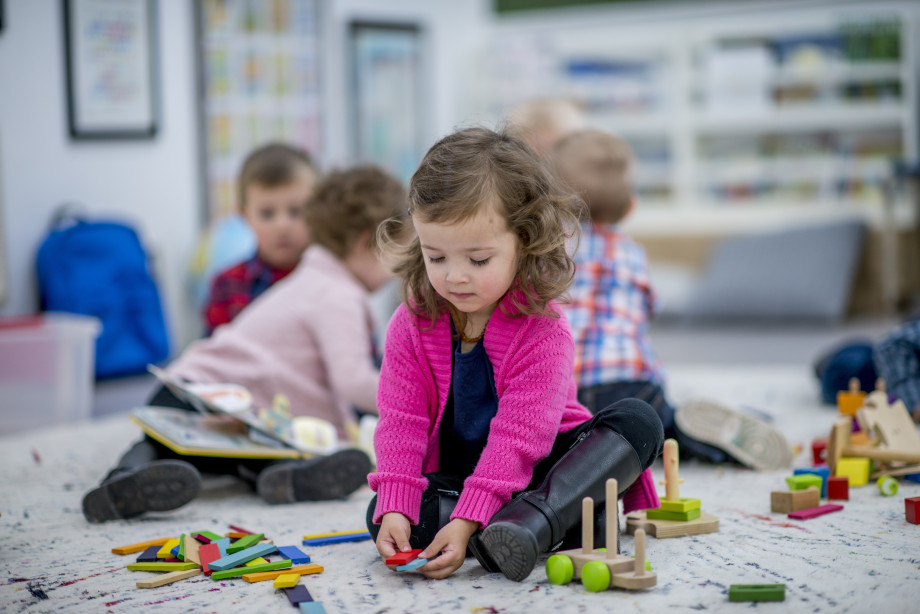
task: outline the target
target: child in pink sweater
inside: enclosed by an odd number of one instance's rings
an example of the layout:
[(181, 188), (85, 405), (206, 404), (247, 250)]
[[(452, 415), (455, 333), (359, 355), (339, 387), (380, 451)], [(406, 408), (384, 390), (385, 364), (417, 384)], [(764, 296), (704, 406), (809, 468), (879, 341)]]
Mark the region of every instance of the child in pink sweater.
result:
[(533, 151), (517, 138), (476, 127), (447, 136), (430, 149), (410, 182), (410, 220), (395, 220), (380, 227), (381, 245), (396, 252), (405, 301), (389, 323), (377, 400), (381, 418), (374, 436), (378, 470), (368, 477), (376, 496), (368, 508), (368, 524), (382, 558), (413, 548), (423, 548), (422, 557), (432, 559), (420, 569), (431, 578), (444, 578), (462, 565), (468, 549), (486, 569), (519, 581), (531, 573), (538, 556), (563, 542), (567, 535), (578, 535), (582, 497), (592, 496), (602, 512), (605, 480), (617, 478), (627, 511), (659, 505), (647, 469), (662, 449), (662, 424), (653, 410), (642, 401), (626, 399), (593, 415), (577, 401), (573, 374), (574, 344), (571, 332), (554, 301), (565, 293), (572, 280), (573, 262), (565, 244), (577, 228), (578, 198), (563, 190)]

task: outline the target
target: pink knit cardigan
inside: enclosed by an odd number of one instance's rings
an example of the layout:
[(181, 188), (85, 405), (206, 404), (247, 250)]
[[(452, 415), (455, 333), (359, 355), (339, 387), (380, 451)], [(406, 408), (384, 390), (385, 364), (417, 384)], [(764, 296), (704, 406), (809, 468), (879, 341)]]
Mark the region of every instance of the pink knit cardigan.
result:
[[(493, 369), (498, 402), (497, 414), (491, 423), (488, 440), (475, 470), (464, 482), (464, 487), (452, 516), (487, 524), (494, 514), (530, 482), (535, 465), (549, 454), (558, 433), (568, 431), (592, 417), (589, 411), (576, 401), (576, 387), (573, 374), (574, 344), (568, 322), (555, 305), (550, 305), (557, 318), (521, 315), (507, 295), (492, 315), (485, 330), (484, 347)], [(421, 474), (438, 471), (440, 422), (446, 405), (451, 379), (451, 347), (449, 314), (445, 312), (431, 327), (401, 304), (389, 323), (377, 399), (380, 416), (374, 439), (378, 471), (369, 475), (369, 485), (377, 494), (374, 523), (387, 512), (400, 512), (416, 525), (422, 496), (428, 482)], [(659, 502), (648, 470), (623, 498), (625, 511), (659, 506)]]

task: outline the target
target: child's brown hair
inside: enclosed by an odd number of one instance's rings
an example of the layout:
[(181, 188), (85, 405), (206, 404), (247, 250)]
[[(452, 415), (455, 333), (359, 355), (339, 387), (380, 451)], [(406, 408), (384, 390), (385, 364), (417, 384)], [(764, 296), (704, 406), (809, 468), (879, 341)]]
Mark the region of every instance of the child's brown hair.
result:
[[(501, 130), (496, 132), (485, 128), (467, 128), (440, 139), (428, 152), (410, 181), (409, 198), (411, 205), (410, 215), (426, 223), (451, 224), (471, 218), (484, 207), (491, 206), (503, 215), (510, 231), (519, 238), (518, 268), (513, 288), (523, 293), (523, 301), (514, 301), (521, 313), (550, 315), (547, 303), (564, 295), (574, 277), (574, 263), (567, 247), (570, 238), (578, 232), (578, 209), (581, 201), (561, 185), (547, 166), (525, 143)], [(380, 244), (392, 254), (397, 263), (394, 270), (402, 279), (403, 296), (409, 307), (417, 315), (434, 321), (449, 305), (438, 295), (428, 279), (419, 239), (414, 234), (407, 240), (402, 231), (409, 220), (390, 220), (379, 228)]]
[(322, 245), (338, 257), (345, 258), (364, 235), (369, 233), (372, 244), (376, 246), (377, 228), (384, 220), (400, 215), (405, 216), (408, 206), (406, 189), (400, 181), (375, 166), (365, 165), (328, 173), (320, 182), (305, 209), (306, 221), (311, 230), (312, 243)]
[(254, 150), (246, 157), (238, 177), (238, 194), (239, 210), (244, 212), (246, 205), (246, 190), (248, 186), (255, 184), (269, 188), (284, 186), (294, 182), (304, 170), (310, 173), (314, 180), (319, 174), (317, 169), (308, 153), (301, 149), (282, 143), (270, 143)]
[(634, 164), (631, 148), (626, 141), (600, 130), (583, 130), (568, 135), (555, 144), (551, 151), (551, 157), (562, 179), (584, 199), (593, 222), (611, 224), (619, 223), (629, 212), (633, 199), (632, 171)]

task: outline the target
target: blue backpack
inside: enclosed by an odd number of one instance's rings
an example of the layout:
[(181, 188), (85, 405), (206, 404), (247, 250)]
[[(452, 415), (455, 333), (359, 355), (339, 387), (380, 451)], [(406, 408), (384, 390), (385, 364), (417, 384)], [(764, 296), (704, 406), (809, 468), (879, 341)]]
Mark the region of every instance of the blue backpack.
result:
[(135, 230), (131, 226), (114, 221), (91, 221), (64, 211), (56, 215), (46, 236), (41, 242), (36, 261), (39, 292), (43, 310), (67, 312), (95, 316), (101, 321), (102, 329), (96, 342), (95, 373), (97, 378), (145, 372), (147, 364), (165, 360), (169, 354), (169, 343), (158, 289), (148, 267), (148, 258)]

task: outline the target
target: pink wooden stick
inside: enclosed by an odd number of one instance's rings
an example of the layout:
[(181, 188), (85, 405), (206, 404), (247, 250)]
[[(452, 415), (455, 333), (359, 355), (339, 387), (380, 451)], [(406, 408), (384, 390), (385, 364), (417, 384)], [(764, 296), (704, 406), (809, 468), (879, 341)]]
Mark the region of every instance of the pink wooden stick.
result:
[(844, 506), (836, 504), (826, 504), (820, 506), (797, 511), (788, 514), (789, 518), (805, 520), (803, 519), (809, 519), (826, 514), (842, 510)]

